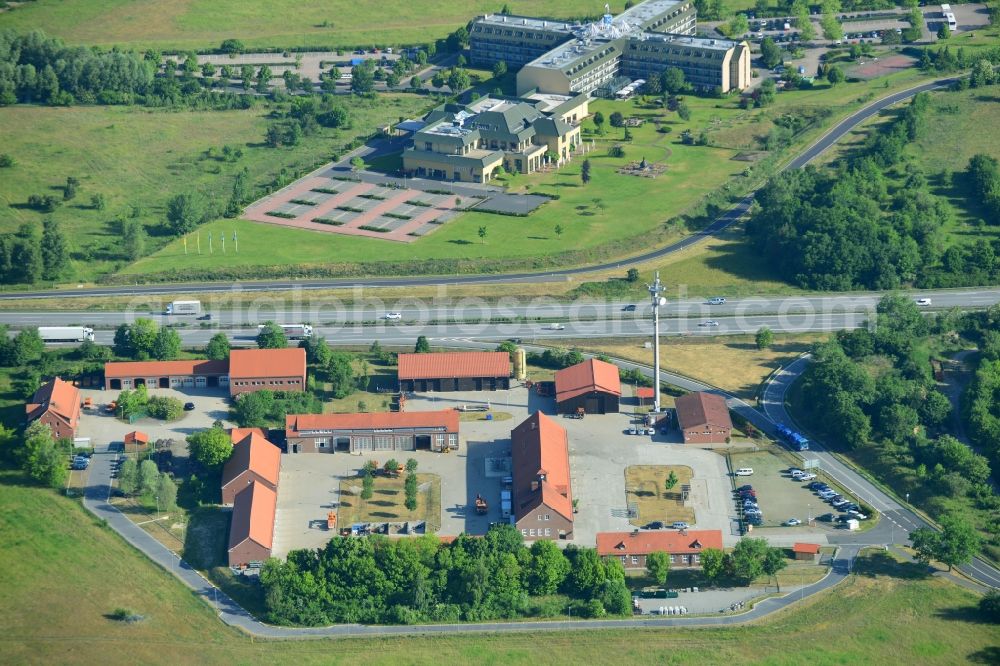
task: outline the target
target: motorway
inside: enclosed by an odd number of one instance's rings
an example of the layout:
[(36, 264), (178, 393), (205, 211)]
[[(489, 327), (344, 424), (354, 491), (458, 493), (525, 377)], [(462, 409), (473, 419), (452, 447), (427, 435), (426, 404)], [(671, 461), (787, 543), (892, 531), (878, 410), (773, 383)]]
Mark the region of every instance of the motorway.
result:
[[(246, 292), (361, 287), (400, 287), (472, 284), (562, 281), (571, 276), (613, 270), (662, 258), (691, 246), (726, 228), (743, 217), (753, 201), (754, 193), (750, 193), (701, 231), (676, 242), (642, 254), (607, 263), (544, 272), (489, 275), (422, 276), (418, 277), (311, 280), (272, 280), (238, 282), (239, 289)], [(233, 287), (232, 283), (212, 282), (176, 283), (164, 285), (138, 285), (14, 292), (0, 293), (0, 300), (13, 300), (29, 298), (147, 295), (184, 293), (195, 294), (230, 291)], [(836, 125), (812, 145), (784, 166), (782, 170), (801, 168), (827, 150), (857, 125), (886, 108), (910, 98), (918, 93), (948, 87), (955, 79), (949, 78), (919, 85), (872, 102)]]

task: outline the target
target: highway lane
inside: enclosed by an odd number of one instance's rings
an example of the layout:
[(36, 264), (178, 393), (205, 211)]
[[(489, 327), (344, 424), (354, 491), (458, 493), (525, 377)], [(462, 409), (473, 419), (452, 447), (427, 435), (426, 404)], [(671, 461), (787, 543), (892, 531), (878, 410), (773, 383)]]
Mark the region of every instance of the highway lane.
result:
[[(803, 458), (819, 459), (821, 468), (855, 497), (877, 509), (890, 524), (890, 536), (886, 542), (908, 543), (909, 532), (921, 527), (935, 528), (917, 514), (874, 485), (824, 448), (819, 441), (811, 439), (809, 453), (803, 453)], [(775, 422), (795, 424), (785, 407), (785, 400), (789, 390), (811, 361), (807, 354), (785, 367), (775, 374), (765, 388), (761, 402), (761, 408), (768, 418)], [(1000, 589), (1000, 571), (977, 557), (969, 564), (957, 568), (966, 575), (983, 584)], [(773, 434), (773, 429), (768, 429), (769, 433)]]
[[(584, 298), (563, 302), (547, 297), (527, 299), (507, 297), (493, 301), (465, 297), (443, 305), (434, 299), (382, 299), (375, 297), (366, 297), (347, 305), (337, 299), (287, 309), (284, 303), (271, 304), (254, 299), (230, 307), (216, 306), (209, 298), (202, 302), (204, 310), (212, 315), (212, 325), (256, 324), (271, 320), (286, 324), (307, 323), (316, 325), (381, 321), (388, 312), (399, 312), (403, 323), (524, 319), (566, 321), (602, 319), (628, 320), (651, 317), (651, 308), (646, 301), (600, 301)], [(734, 297), (719, 305), (709, 304), (706, 299), (682, 297), (671, 301), (661, 312), (664, 318), (712, 318), (807, 313), (865, 313), (872, 316), (882, 292), (861, 292), (847, 294), (764, 297)], [(194, 316), (164, 316), (162, 310), (141, 309), (103, 312), (85, 311), (0, 311), (0, 323), (14, 327), (73, 325), (113, 326), (142, 317), (151, 317), (163, 323), (201, 325)], [(1000, 303), (1000, 288), (905, 291), (912, 298), (930, 298), (933, 304), (927, 309), (984, 308)], [(633, 305), (636, 310), (624, 310)]]
[[(612, 262), (543, 272), (488, 275), (425, 276), (393, 278), (358, 278), (303, 280), (260, 280), (237, 283), (243, 291), (284, 291), (298, 289), (323, 289), (353, 287), (400, 287), (475, 284), (561, 281), (572, 276), (617, 269), (662, 258), (696, 244), (733, 224), (747, 213), (755, 193), (751, 192), (701, 231), (671, 244), (637, 255)], [(0, 293), (0, 300), (14, 300), (28, 298), (175, 294), (179, 293), (200, 294), (232, 290), (232, 283), (203, 283), (177, 283), (166, 285), (143, 285), (49, 290)], [(827, 150), (857, 125), (885, 108), (903, 101), (921, 92), (947, 87), (955, 80), (950, 78), (919, 85), (872, 102), (837, 125), (784, 166), (781, 170), (801, 168)]]

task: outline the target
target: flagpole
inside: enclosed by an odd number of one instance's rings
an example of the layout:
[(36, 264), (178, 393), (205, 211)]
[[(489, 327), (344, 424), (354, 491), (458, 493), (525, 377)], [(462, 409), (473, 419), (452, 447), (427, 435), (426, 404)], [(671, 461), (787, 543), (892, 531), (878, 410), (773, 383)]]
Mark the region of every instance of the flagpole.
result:
[(184, 253), (186, 256), (188, 253), (188, 238), (185, 234), (184, 238), (183, 236)]
[(208, 235), (209, 245), (209, 253), (213, 255), (212, 235), (210, 231)]
[(197, 234), (197, 250), (199, 255), (201, 254), (200, 239), (200, 230)]
[(239, 254), (238, 253), (238, 242), (237, 233), (234, 229), (233, 236), (233, 240), (235, 248), (235, 253)]

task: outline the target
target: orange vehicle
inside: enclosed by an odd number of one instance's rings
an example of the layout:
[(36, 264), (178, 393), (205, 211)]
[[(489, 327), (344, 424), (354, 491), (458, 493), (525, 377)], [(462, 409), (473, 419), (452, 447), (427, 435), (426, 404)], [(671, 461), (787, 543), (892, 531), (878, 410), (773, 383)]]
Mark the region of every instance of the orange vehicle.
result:
[(478, 493), (475, 499), (475, 506), (477, 514), (486, 514), (488, 511), (488, 505), (485, 499)]

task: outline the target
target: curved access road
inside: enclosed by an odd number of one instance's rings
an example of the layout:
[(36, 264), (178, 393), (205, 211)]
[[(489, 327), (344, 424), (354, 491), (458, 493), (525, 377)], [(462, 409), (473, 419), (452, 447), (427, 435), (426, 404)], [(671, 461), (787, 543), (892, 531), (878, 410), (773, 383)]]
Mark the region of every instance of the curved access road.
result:
[[(696, 244), (727, 228), (746, 214), (753, 200), (755, 192), (751, 192), (702, 230), (673, 243), (645, 253), (611, 262), (545, 272), (518, 273), (489, 275), (422, 276), (390, 278), (295, 280), (262, 280), (241, 282), (234, 285), (247, 292), (361, 287), (404, 287), (526, 282), (530, 283), (562, 281), (571, 276), (616, 269), (661, 258)], [(232, 283), (214, 282), (101, 287), (1, 293), (0, 300), (57, 297), (78, 297), (145, 295), (186, 293), (190, 294), (229, 291), (235, 287)], [(830, 148), (841, 138), (859, 124), (884, 109), (914, 96), (919, 93), (946, 87), (956, 79), (950, 78), (926, 83), (893, 94), (869, 104), (839, 123), (799, 155), (786, 164), (781, 170), (801, 168)]]
[[(810, 449), (805, 456), (819, 461), (822, 469), (857, 498), (877, 509), (885, 517), (879, 528), (884, 533), (888, 522), (889, 532), (884, 543), (907, 543), (910, 531), (923, 527), (938, 529), (921, 516), (869, 481), (822, 446), (817, 440), (810, 438)], [(807, 354), (772, 375), (762, 394), (761, 407), (767, 418), (776, 423), (795, 424), (785, 405), (788, 392), (811, 362), (811, 356)], [(970, 578), (990, 588), (1000, 588), (1000, 570), (978, 557), (971, 562), (956, 568)], [(768, 432), (773, 433), (773, 429), (768, 427)]]

